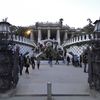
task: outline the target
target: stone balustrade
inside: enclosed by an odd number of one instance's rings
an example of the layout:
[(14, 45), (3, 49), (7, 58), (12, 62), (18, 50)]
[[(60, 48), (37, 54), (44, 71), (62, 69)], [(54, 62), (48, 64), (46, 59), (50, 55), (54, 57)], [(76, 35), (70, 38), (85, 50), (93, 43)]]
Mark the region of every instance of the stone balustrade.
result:
[(95, 39), (96, 41), (97, 37), (97, 34), (83, 34), (76, 36), (68, 40), (64, 41), (65, 42), (61, 45), (64, 47), (66, 47), (77, 43), (88, 42)]
[(13, 35), (12, 38), (10, 34), (8, 40), (12, 40), (10, 39), (13, 38), (13, 41), (19, 43), (26, 44), (24, 45), (29, 45), (35, 47), (36, 47), (36, 43), (35, 45), (34, 41), (31, 40), (22, 36), (17, 35)]

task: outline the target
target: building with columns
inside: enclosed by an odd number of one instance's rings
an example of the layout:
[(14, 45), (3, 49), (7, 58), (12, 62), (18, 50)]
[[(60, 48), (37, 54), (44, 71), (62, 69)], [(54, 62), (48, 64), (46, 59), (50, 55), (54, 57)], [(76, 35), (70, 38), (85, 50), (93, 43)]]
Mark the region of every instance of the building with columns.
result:
[(32, 32), (30, 37), (32, 41), (32, 38), (36, 44), (39, 43), (44, 45), (45, 43), (50, 42), (55, 43), (59, 45), (61, 45), (68, 37), (67, 29), (68, 27), (63, 25), (62, 26), (60, 22), (50, 23), (52, 22), (36, 22), (36, 23), (33, 27)]

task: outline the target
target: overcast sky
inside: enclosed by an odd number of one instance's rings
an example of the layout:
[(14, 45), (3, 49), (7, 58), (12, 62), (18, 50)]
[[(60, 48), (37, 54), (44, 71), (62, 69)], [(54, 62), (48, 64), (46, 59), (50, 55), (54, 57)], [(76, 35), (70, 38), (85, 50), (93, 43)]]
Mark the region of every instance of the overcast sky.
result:
[(25, 26), (34, 25), (36, 21), (43, 22), (55, 22), (59, 21), (60, 18), (63, 18), (64, 20), (64, 25), (69, 25), (71, 27), (76, 27), (74, 28), (83, 27), (88, 24), (87, 19), (90, 18), (93, 22), (98, 19), (99, 19), (100, 15), (100, 0), (0, 0), (0, 21), (2, 21), (2, 19), (8, 17), (8, 21), (12, 24), (18, 26)]

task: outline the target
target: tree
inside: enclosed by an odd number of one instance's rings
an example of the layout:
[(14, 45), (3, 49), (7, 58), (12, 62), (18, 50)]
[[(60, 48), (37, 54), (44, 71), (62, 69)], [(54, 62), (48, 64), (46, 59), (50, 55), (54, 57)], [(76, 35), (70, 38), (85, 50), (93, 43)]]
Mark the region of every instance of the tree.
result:
[(31, 29), (29, 28), (31, 27), (26, 27), (18, 26), (17, 28), (17, 32), (16, 30), (15, 35), (25, 36), (26, 37), (30, 37), (28, 36), (27, 36), (26, 32)]
[(94, 29), (94, 25), (92, 23), (91, 19), (89, 18), (86, 20), (89, 22), (88, 25), (84, 26), (81, 30), (82, 32), (90, 34), (91, 33), (93, 33)]
[(92, 24), (92, 22), (90, 18), (88, 18), (87, 21), (89, 21), (89, 24)]
[(45, 53), (47, 57), (48, 58), (52, 56), (54, 59), (55, 57), (56, 51), (54, 50), (52, 46), (48, 46), (46, 49)]

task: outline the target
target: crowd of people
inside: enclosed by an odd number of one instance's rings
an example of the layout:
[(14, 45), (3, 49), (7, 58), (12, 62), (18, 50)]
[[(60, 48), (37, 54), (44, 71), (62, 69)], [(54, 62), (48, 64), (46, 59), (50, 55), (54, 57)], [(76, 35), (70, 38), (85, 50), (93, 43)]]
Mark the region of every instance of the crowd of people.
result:
[[(41, 58), (39, 57), (36, 58), (35, 56), (30, 57), (28, 56), (23, 56), (21, 53), (19, 56), (19, 63), (20, 75), (22, 75), (23, 67), (25, 67), (25, 73), (28, 74), (29, 74), (29, 68), (31, 64), (33, 71), (36, 67), (36, 65), (38, 70), (40, 67), (40, 62)], [(88, 60), (86, 55), (80, 55), (80, 57), (79, 57), (76, 55), (75, 55), (71, 57), (68, 55), (65, 56), (67, 57), (62, 57), (62, 60), (64, 64), (69, 65), (71, 64), (76, 67), (82, 67), (83, 65), (84, 69), (84, 72), (87, 72), (87, 62)], [(53, 63), (52, 62), (53, 59), (51, 55), (48, 59), (48, 63), (52, 68)], [(56, 56), (55, 63), (55, 64), (59, 64), (59, 56), (61, 56), (57, 53), (58, 54), (54, 56)]]
[[(29, 74), (29, 68), (31, 64), (33, 70), (34, 70), (36, 65), (37, 65), (38, 70), (40, 66), (40, 57), (37, 57), (37, 58), (34, 56), (30, 57), (27, 55), (28, 56), (20, 54), (19, 57), (19, 71), (21, 76), (22, 74), (24, 66), (25, 68), (25, 73), (28, 74)], [(36, 61), (37, 64), (35, 64), (35, 59)]]
[[(47, 47), (49, 48), (44, 48), (42, 49), (46, 51), (44, 52), (43, 50), (43, 53), (45, 53), (48, 59), (45, 60), (48, 60), (48, 65), (49, 63), (50, 67), (53, 67), (53, 64), (55, 64), (57, 65), (61, 63), (61, 61), (62, 59), (62, 63), (63, 63), (68, 66), (71, 65), (75, 66), (73, 67), (78, 67), (82, 68), (83, 66), (84, 70), (83, 70), (86, 74), (87, 72), (89, 76), (88, 81), (90, 84), (90, 86), (93, 81), (92, 78), (93, 80), (93, 70), (94, 72), (93, 67), (92, 63), (90, 67), (89, 62), (91, 59), (88, 58), (91, 58), (95, 55), (91, 55), (90, 57), (88, 50), (88, 48), (79, 56), (70, 52), (65, 51), (67, 50), (63, 51), (65, 50), (61, 51), (63, 50), (60, 51), (56, 49), (55, 50), (51, 48), (53, 47)], [(31, 66), (33, 70), (36, 69), (37, 66), (37, 69), (40, 69), (40, 60), (42, 60), (41, 57), (41, 55), (37, 56), (37, 57), (33, 55), (34, 56), (29, 57), (28, 55), (24, 55), (20, 54), (19, 57), (19, 69), (20, 75), (22, 75), (23, 69), (24, 66), (25, 68), (25, 73), (29, 75), (29, 70), (30, 66)], [(38, 52), (39, 54), (39, 50), (37, 50)], [(55, 63), (54, 62), (55, 60)]]
[[(79, 56), (74, 54), (73, 55), (69, 53), (68, 54), (66, 50), (61, 51), (63, 50), (60, 50), (60, 51), (55, 48), (53, 51), (52, 47), (47, 47), (49, 48), (45, 48), (41, 51), (46, 54), (48, 60), (48, 64), (49, 64), (51, 68), (53, 65), (52, 61), (55, 60), (55, 64), (59, 64), (59, 59), (61, 62), (61, 59), (63, 63), (67, 65), (70, 65), (71, 64), (76, 67), (83, 67), (84, 65), (84, 72), (87, 72), (87, 62), (88, 64), (87, 60), (88, 62), (87, 55), (88, 54), (83, 54)], [(40, 64), (41, 56), (35, 57), (33, 54), (30, 58), (28, 55), (24, 55), (20, 54), (19, 57), (19, 66), (20, 72), (19, 70), (20, 74), (21, 75), (22, 75), (23, 69), (24, 66), (25, 68), (25, 73), (28, 74), (29, 74), (29, 68), (31, 64), (33, 71), (37, 65), (37, 69), (41, 68), (40, 67)], [(38, 48), (36, 51), (38, 51), (38, 54), (39, 52)]]

